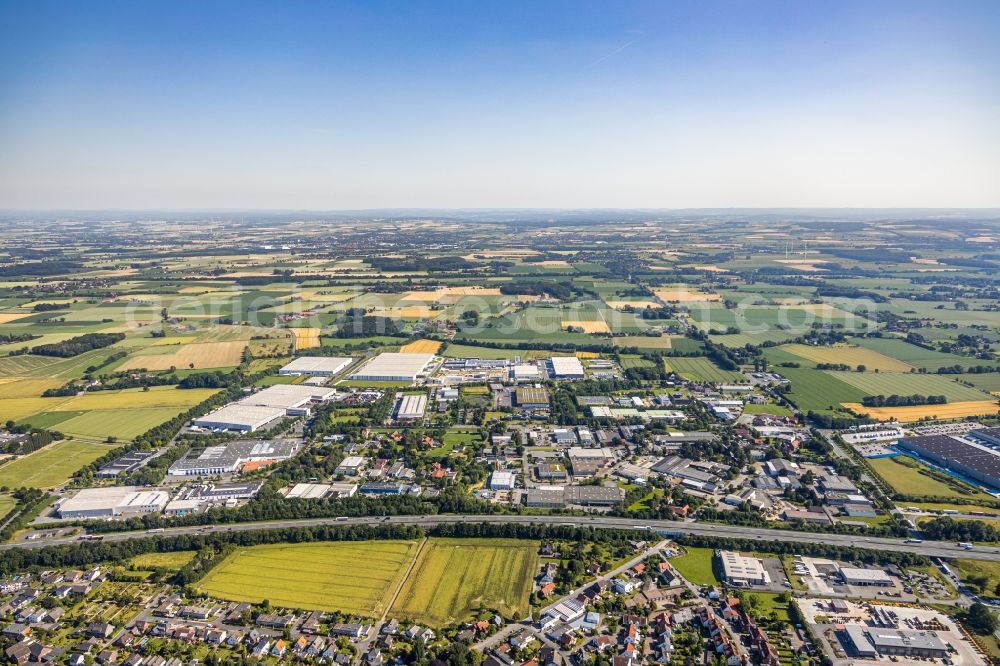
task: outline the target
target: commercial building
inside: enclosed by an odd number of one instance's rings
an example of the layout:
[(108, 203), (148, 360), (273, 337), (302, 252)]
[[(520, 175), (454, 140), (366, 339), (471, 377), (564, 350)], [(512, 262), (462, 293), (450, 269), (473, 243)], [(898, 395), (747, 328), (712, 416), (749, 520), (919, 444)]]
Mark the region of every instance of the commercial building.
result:
[(366, 462), (365, 458), (358, 456), (348, 456), (341, 461), (335, 471), (336, 474), (341, 475), (355, 476), (359, 475)]
[(507, 471), (494, 471), (490, 477), (488, 487), (492, 490), (512, 490), (515, 486), (515, 474)]
[(515, 395), (516, 404), (518, 408), (528, 410), (549, 410), (549, 395), (547, 389), (540, 387), (521, 387), (516, 390)]
[(88, 489), (82, 490), (72, 497), (61, 501), (57, 509), (60, 517), (66, 519), (91, 519), (108, 518), (149, 513), (159, 513), (165, 508), (169, 500), (168, 493), (157, 490), (142, 490), (135, 487), (119, 487)]
[(208, 430), (218, 431), (222, 430), (246, 433), (259, 429), (287, 415), (285, 410), (276, 408), (242, 405), (235, 403), (225, 406), (209, 414), (193, 420), (192, 426)]
[(987, 438), (981, 435), (982, 431), (974, 431), (968, 435), (970, 439), (944, 435), (933, 435), (910, 437), (899, 439), (898, 446), (906, 450), (911, 451), (936, 464), (990, 486), (1000, 489), (1000, 453), (983, 443), (970, 441), (974, 432), (980, 441), (988, 443)]
[(196, 498), (204, 502), (230, 502), (251, 499), (257, 495), (263, 485), (263, 481), (258, 480), (242, 483), (218, 484), (199, 484), (192, 487), (189, 494), (190, 498)]
[(127, 474), (137, 470), (147, 464), (157, 452), (154, 451), (133, 451), (125, 454), (108, 463), (101, 466), (94, 475), (99, 478), (114, 478), (122, 474)]
[(516, 382), (529, 382), (541, 380), (541, 372), (538, 366), (534, 363), (519, 363), (514, 365), (511, 371), (512, 379)]
[(566, 357), (552, 357), (550, 360), (552, 368), (552, 377), (560, 379), (582, 379), (586, 377), (585, 371), (580, 359), (574, 356)]
[(426, 412), (427, 398), (426, 394), (405, 394), (400, 396), (397, 402), (395, 412), (397, 420), (417, 420), (423, 418)]
[(282, 367), (277, 374), (296, 376), (304, 375), (317, 376), (333, 376), (345, 370), (354, 360), (349, 357), (299, 357)]
[(946, 659), (949, 655), (949, 647), (932, 631), (918, 631), (868, 627), (852, 624), (845, 627), (847, 642), (853, 651), (860, 657), (870, 659), (880, 656), (885, 657), (901, 657), (927, 659)]
[(755, 585), (766, 585), (770, 583), (770, 576), (759, 559), (752, 557), (747, 557), (735, 552), (716, 550), (716, 556), (720, 562), (723, 580), (735, 586), (748, 587)]
[(847, 567), (840, 567), (839, 574), (844, 583), (848, 585), (861, 586), (892, 586), (892, 581), (888, 574), (883, 570), (868, 569)]
[(299, 451), (299, 444), (293, 441), (277, 440), (241, 440), (218, 446), (208, 447), (196, 456), (185, 457), (177, 461), (169, 468), (168, 473), (173, 476), (209, 476), (234, 473), (247, 463), (253, 461), (277, 461), (289, 458)]
[(414, 382), (424, 372), (434, 359), (434, 355), (425, 353), (382, 353), (365, 363), (351, 378), (358, 381), (375, 381)]
[(565, 504), (565, 492), (562, 486), (543, 486), (528, 489), (526, 493), (526, 506), (533, 508), (562, 508)]
[(329, 484), (311, 483), (298, 483), (290, 489), (286, 495), (286, 499), (319, 499), (323, 498), (329, 493), (331, 488)]
[(624, 491), (616, 486), (584, 486), (572, 485), (564, 488), (564, 498), (566, 503), (584, 506), (611, 507), (620, 503), (624, 497)]

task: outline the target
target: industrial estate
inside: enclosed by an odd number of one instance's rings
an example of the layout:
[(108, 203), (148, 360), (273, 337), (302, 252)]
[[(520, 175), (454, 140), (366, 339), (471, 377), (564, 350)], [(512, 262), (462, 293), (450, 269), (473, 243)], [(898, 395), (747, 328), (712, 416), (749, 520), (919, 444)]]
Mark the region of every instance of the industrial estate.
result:
[(755, 214), (578, 214), (557, 220), (525, 212), (516, 219), (429, 217), (139, 222), (80, 219), (47, 225), (12, 216), (0, 264), (0, 514), (0, 624), (3, 656), (12, 663), (161, 665), (300, 662), (309, 664), (470, 663), (504, 666), (684, 664), (988, 664), (1000, 658), (994, 606), (1000, 605), (1000, 221)]

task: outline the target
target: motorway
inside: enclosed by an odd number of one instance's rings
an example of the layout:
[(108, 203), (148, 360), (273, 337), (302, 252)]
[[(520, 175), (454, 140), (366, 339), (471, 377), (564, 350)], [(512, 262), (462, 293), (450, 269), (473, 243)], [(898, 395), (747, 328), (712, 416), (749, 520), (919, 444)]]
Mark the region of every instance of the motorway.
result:
[[(883, 551), (916, 553), (930, 557), (974, 559), (1000, 561), (1000, 548), (979, 546), (967, 551), (953, 542), (927, 541), (920, 543), (908, 543), (902, 539), (858, 536), (819, 532), (815, 533), (706, 523), (645, 520), (605, 516), (511, 515), (431, 515), (427, 516), (400, 516), (266, 521), (203, 526), (170, 528), (153, 532), (135, 531), (104, 534), (104, 541), (121, 541), (141, 538), (218, 533), (332, 525), (339, 526), (393, 524), (432, 527), (440, 524), (461, 523), (568, 525), (601, 529), (632, 529), (644, 531), (660, 531), (660, 535), (669, 536), (685, 534), (721, 537), (804, 543), (824, 543), (833, 545)], [(50, 545), (78, 543), (77, 538), (68, 537), (7, 544), (0, 544), (0, 550), (15, 548), (38, 548)]]

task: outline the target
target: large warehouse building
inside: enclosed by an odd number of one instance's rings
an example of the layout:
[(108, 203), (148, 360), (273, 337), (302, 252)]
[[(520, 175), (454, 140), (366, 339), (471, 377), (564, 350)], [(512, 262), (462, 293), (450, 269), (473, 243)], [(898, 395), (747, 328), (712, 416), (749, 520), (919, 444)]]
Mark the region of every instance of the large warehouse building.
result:
[(233, 442), (220, 446), (208, 447), (196, 456), (183, 458), (177, 461), (169, 468), (168, 473), (173, 476), (210, 476), (234, 473), (247, 463), (254, 461), (277, 461), (287, 459), (299, 451), (299, 444), (293, 441), (277, 440), (246, 440)]
[(350, 378), (357, 381), (375, 381), (414, 382), (425, 371), (434, 358), (434, 354), (418, 353), (382, 353), (367, 362), (355, 373)]
[(293, 360), (279, 370), (279, 375), (299, 376), (303, 375), (318, 376), (333, 376), (345, 370), (354, 360), (349, 357), (301, 357)]
[(57, 508), (60, 517), (64, 519), (97, 519), (160, 512), (165, 508), (169, 500), (168, 493), (157, 490), (145, 490), (134, 487), (119, 487), (99, 488), (82, 490), (72, 497), (62, 501)]
[(251, 432), (285, 416), (296, 416), (309, 414), (309, 403), (328, 400), (337, 394), (336, 389), (319, 386), (295, 385), (275, 385), (259, 391), (206, 415), (192, 421), (193, 427), (211, 430), (221, 430), (241, 432)]
[(979, 443), (957, 437), (942, 435), (930, 435), (926, 436), (905, 437), (899, 440), (898, 446), (914, 453), (940, 466), (995, 488), (1000, 488), (1000, 453)]
[(552, 368), (552, 376), (561, 379), (583, 379), (586, 375), (581, 360), (574, 356), (567, 357), (552, 357), (550, 360)]

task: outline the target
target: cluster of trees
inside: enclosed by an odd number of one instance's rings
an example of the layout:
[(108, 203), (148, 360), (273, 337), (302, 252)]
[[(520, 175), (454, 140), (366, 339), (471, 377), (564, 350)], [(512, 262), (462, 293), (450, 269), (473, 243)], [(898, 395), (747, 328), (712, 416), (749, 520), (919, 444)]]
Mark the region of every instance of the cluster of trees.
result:
[(25, 342), (42, 337), (39, 335), (27, 333), (6, 333), (4, 334), (0, 334), (0, 344), (10, 344), (20, 342)]
[(401, 323), (390, 318), (365, 314), (364, 309), (352, 309), (345, 312), (345, 316), (337, 322), (337, 328), (333, 335), (337, 338), (361, 338), (385, 335), (403, 335), (403, 328)]
[(54, 441), (60, 440), (64, 437), (62, 433), (40, 429), (33, 429), (29, 424), (17, 424), (12, 420), (8, 420), (5, 425), (6, 430), (14, 434), (25, 434), (27, 438), (16, 438), (4, 443), (0, 449), (4, 454), (24, 455), (32, 452)]
[(511, 295), (526, 295), (547, 296), (560, 300), (566, 301), (576, 297), (598, 297), (597, 293), (574, 283), (569, 280), (536, 280), (516, 279), (512, 281), (501, 284), (499, 288), (502, 294)]
[(921, 529), (928, 538), (939, 540), (948, 540), (970, 542), (995, 542), (1000, 541), (1000, 529), (985, 521), (973, 520), (956, 520), (950, 517), (942, 516), (933, 519), (921, 525)]
[(476, 268), (476, 264), (457, 256), (429, 257), (419, 256), (406, 258), (384, 257), (376, 257), (369, 260), (372, 266), (382, 272), (427, 272), (431, 273), (468, 270)]
[(41, 345), (31, 348), (31, 354), (66, 358), (76, 356), (91, 350), (103, 348), (124, 340), (126, 336), (121, 333), (89, 333), (59, 342)]
[(83, 264), (77, 261), (65, 260), (51, 260), (38, 262), (13, 264), (0, 267), (0, 277), (7, 279), (17, 276), (30, 276), (35, 277), (57, 275), (71, 275), (83, 269)]
[(14, 491), (13, 495), (17, 502), (8, 514), (0, 518), (0, 541), (9, 541), (18, 530), (23, 528), (40, 513), (47, 505), (53, 501), (54, 497), (42, 490), (34, 488), (21, 488)]
[(64, 310), (68, 309), (68, 306), (62, 304), (52, 303), (37, 303), (32, 308), (33, 312), (46, 312), (53, 311)]
[(895, 394), (888, 396), (880, 395), (873, 396), (865, 396), (862, 400), (863, 405), (869, 407), (881, 407), (886, 406), (890, 407), (901, 406), (933, 405), (946, 404), (948, 399), (943, 395), (925, 395), (917, 394), (902, 396)]

